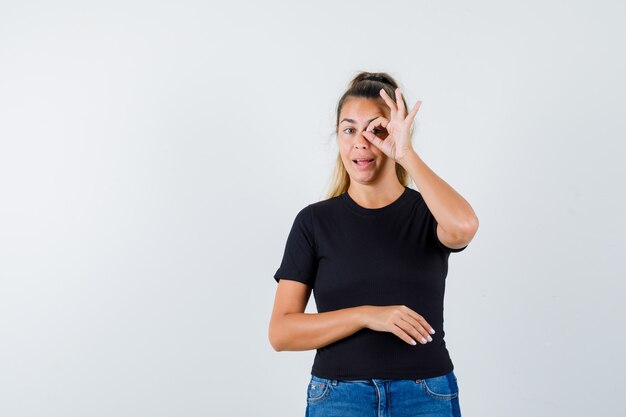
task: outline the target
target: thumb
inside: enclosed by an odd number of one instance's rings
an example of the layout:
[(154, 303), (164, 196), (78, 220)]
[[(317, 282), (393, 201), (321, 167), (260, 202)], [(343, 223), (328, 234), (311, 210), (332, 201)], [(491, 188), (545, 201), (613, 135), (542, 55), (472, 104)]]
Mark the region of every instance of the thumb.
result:
[(371, 142), (380, 149), (383, 144), (383, 140), (369, 131), (364, 131), (363, 134), (364, 137)]
[(367, 139), (373, 142), (377, 139), (380, 140), (382, 140), (379, 138), (371, 132), (369, 131), (364, 131), (363, 134), (366, 138)]

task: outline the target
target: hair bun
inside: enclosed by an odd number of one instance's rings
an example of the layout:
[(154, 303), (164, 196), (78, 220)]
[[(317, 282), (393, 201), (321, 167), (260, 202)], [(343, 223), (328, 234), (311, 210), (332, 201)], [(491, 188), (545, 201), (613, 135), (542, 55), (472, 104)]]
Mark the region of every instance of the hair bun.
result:
[(360, 81), (370, 80), (368, 81), (376, 81), (392, 85), (391, 84), (388, 79), (387, 80), (384, 76), (378, 75), (369, 75), (365, 77)]

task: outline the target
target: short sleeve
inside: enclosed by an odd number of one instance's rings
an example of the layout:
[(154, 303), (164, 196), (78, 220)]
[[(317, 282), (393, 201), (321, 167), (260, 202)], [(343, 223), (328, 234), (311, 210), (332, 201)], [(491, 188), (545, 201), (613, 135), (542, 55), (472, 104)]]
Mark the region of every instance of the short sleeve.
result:
[(457, 249), (450, 248), (444, 245), (439, 239), (437, 233), (437, 226), (438, 224), (436, 219), (428, 209), (427, 211), (429, 219), (429, 223), (432, 227), (431, 228), (433, 237), (437, 244), (444, 252), (453, 253), (460, 252), (467, 248), (467, 245), (461, 248), (455, 248)]
[(301, 282), (313, 288), (317, 271), (318, 260), (313, 230), (311, 206), (309, 205), (301, 210), (296, 216), (288, 236), (280, 266), (273, 276), (277, 283), (281, 279), (293, 280)]

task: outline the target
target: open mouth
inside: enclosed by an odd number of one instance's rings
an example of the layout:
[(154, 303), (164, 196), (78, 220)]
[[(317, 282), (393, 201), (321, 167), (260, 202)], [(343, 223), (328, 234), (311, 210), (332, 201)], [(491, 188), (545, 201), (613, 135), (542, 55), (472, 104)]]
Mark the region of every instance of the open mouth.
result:
[(359, 159), (357, 160), (353, 160), (357, 165), (361, 166), (365, 166), (372, 162), (375, 159)]
[(365, 170), (370, 168), (370, 167), (374, 165), (373, 163), (374, 159), (370, 159), (353, 159), (352, 162), (356, 165), (357, 169), (361, 170)]

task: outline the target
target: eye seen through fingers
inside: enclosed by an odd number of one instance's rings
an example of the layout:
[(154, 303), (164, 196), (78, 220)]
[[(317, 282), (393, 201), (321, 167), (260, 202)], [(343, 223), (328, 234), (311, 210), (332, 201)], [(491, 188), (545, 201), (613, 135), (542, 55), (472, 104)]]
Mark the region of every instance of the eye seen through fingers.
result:
[[(382, 134), (387, 132), (388, 131), (384, 128), (373, 128), (371, 132), (376, 135)], [(355, 128), (347, 128), (343, 130), (344, 133), (349, 134), (355, 133), (354, 132)], [(380, 137), (383, 138), (387, 136), (385, 135)]]
[[(348, 134), (353, 133), (354, 129), (353, 127), (349, 127), (343, 130), (343, 132)], [(386, 131), (384, 130), (386, 129), (380, 129), (374, 128), (373, 130), (372, 128), (372, 133), (375, 134)], [(348, 132), (349, 131), (351, 132)]]

